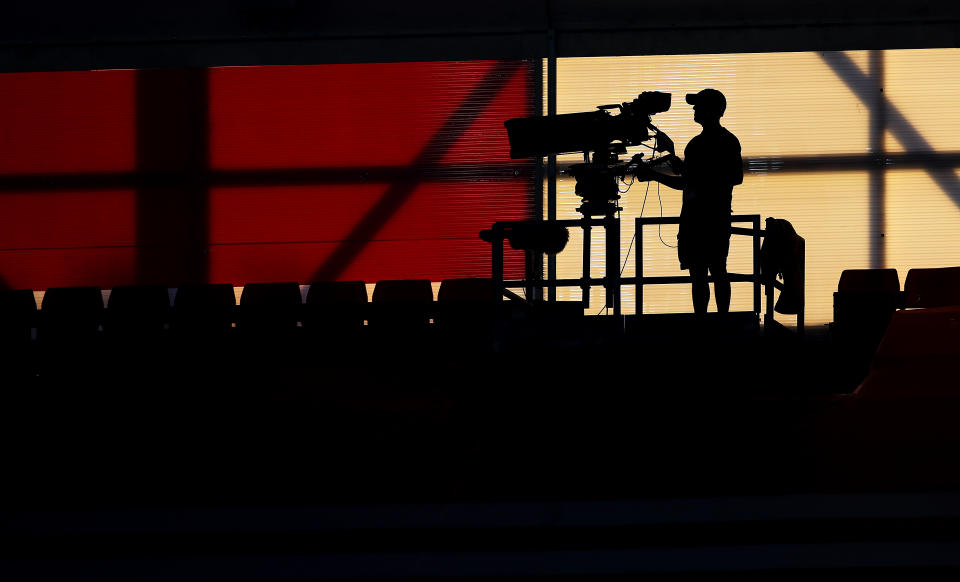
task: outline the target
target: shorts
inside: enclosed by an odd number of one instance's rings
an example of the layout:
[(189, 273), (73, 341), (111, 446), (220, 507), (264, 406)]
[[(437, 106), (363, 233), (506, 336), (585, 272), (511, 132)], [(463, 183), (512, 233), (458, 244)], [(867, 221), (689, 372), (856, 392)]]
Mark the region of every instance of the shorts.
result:
[(725, 270), (730, 238), (730, 220), (728, 215), (718, 218), (681, 219), (678, 235), (678, 253), (681, 269), (688, 269), (695, 267), (721, 268)]

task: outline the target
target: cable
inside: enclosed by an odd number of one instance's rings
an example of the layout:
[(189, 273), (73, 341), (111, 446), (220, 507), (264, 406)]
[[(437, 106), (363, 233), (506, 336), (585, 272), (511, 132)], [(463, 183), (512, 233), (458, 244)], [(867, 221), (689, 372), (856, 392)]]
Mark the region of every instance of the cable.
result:
[[(665, 246), (669, 248), (677, 248), (677, 245), (671, 245), (665, 242), (662, 238), (662, 222), (658, 224), (658, 237), (661, 243)], [(660, 196), (659, 182), (658, 184), (657, 193), (660, 206), (660, 214), (661, 220), (663, 217), (662, 200)]]
[[(662, 245), (668, 248), (677, 248), (677, 245), (671, 245), (665, 242), (662, 237), (662, 222), (658, 224), (658, 237)], [(663, 219), (662, 199), (660, 193), (660, 184), (658, 181), (657, 194), (660, 211), (660, 218)], [(650, 127), (654, 129), (657, 133), (655, 135), (655, 147), (659, 145), (659, 140), (660, 130), (651, 124)], [(641, 218), (642, 216), (643, 209), (641, 209)], [(646, 200), (646, 196), (645, 194), (644, 204)]]
[[(629, 261), (630, 254), (637, 237), (636, 231), (630, 241), (630, 243), (622, 266), (619, 273), (621, 278)], [(618, 186), (618, 192), (623, 195), (629, 191), (636, 180), (635, 175), (631, 175), (631, 183), (627, 184), (621, 177), (620, 182), (627, 186), (626, 190), (620, 190)], [(656, 131), (654, 145), (650, 146), (644, 143), (640, 145), (651, 148), (655, 153), (659, 143), (659, 130), (651, 125)], [(650, 181), (648, 179), (640, 213), (642, 219), (646, 202), (649, 192)], [(662, 223), (658, 223), (658, 237), (663, 245), (669, 248), (676, 248), (676, 245), (670, 245), (663, 241), (661, 231)], [(662, 201), (660, 195), (658, 182), (657, 193), (660, 206), (660, 217), (663, 218)], [(604, 312), (609, 310), (609, 306), (605, 304), (597, 313), (598, 316)], [(651, 158), (647, 164), (651, 164), (662, 158), (662, 157)], [(620, 218), (620, 212), (618, 212), (618, 221)]]
[[(636, 232), (632, 238), (630, 243), (628, 249), (625, 259), (620, 271), (620, 277), (622, 277), (624, 271), (627, 264), (629, 260), (630, 253), (633, 245), (636, 239)], [(603, 308), (596, 314), (599, 315), (605, 311), (608, 311), (609, 306), (605, 304)]]
[(642, 204), (640, 215), (641, 219), (643, 217), (643, 213), (649, 190), (650, 181), (648, 180), (647, 182), (647, 186), (645, 191), (644, 198)]
[[(662, 237), (662, 222), (658, 224), (658, 237), (660, 241), (665, 247), (670, 248), (677, 248), (677, 245), (671, 245), (665, 242)], [(658, 182), (657, 192), (658, 200), (660, 208), (660, 218), (663, 219), (662, 199), (660, 193), (660, 183)], [(658, 145), (660, 130), (651, 124), (651, 127), (657, 132), (655, 140), (656, 145)]]
[[(622, 276), (626, 266), (628, 264), (633, 245), (636, 239), (636, 233), (634, 233), (630, 243), (622, 266), (620, 270), (620, 276)], [(640, 217), (642, 217), (649, 190), (650, 181), (647, 181), (647, 185), (640, 213)], [(609, 305), (605, 305), (597, 314), (598, 315), (602, 314), (605, 310), (608, 311)], [(620, 214), (618, 211), (618, 219), (620, 218)], [(662, 209), (661, 214), (662, 216)]]
[(635, 232), (632, 238), (622, 267), (620, 271), (620, 276), (622, 277), (625, 267), (629, 260), (629, 256), (632, 249), (633, 244), (636, 239), (636, 234)]

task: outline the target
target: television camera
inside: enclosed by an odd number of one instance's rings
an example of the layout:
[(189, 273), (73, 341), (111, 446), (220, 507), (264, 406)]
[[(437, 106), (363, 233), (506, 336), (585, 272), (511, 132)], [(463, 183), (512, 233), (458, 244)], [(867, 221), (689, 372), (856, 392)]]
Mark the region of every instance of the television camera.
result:
[(642, 154), (637, 154), (628, 162), (619, 160), (619, 155), (627, 153), (626, 148), (658, 137), (654, 151), (667, 151), (672, 148), (672, 142), (651, 123), (651, 115), (669, 110), (671, 103), (671, 94), (653, 91), (642, 92), (634, 101), (599, 106), (597, 111), (549, 116), (539, 116), (510, 119), (505, 122), (511, 149), (511, 158), (537, 157), (566, 153), (583, 152), (585, 162), (571, 166), (567, 172), (576, 180), (575, 193), (584, 200), (577, 210), (586, 217), (597, 216), (610, 216), (622, 209), (616, 204), (620, 197), (617, 180), (633, 172), (641, 162)]

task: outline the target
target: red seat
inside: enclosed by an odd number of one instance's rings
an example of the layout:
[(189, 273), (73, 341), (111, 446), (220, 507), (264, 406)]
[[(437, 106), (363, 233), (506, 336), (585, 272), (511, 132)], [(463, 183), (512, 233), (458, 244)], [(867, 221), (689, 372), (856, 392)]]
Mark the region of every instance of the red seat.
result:
[(917, 268), (909, 270), (904, 284), (905, 304), (906, 308), (929, 308), (960, 305), (960, 267), (948, 267), (946, 268)]
[(896, 269), (853, 269), (843, 271), (838, 286), (838, 290), (834, 295), (834, 330), (841, 335), (852, 336), (864, 334), (873, 338), (871, 342), (875, 346), (886, 327), (892, 314), (898, 308), (900, 285)]
[(369, 320), (371, 326), (381, 328), (406, 329), (423, 328), (427, 326), (431, 315), (433, 300), (433, 291), (430, 281), (425, 279), (416, 280), (386, 280), (377, 282), (373, 294), (373, 306)]
[(901, 289), (897, 269), (887, 268), (889, 269), (850, 269), (842, 271), (838, 287), (838, 293), (860, 293), (865, 292), (888, 293), (897, 293)]
[(368, 303), (366, 284), (362, 281), (328, 281), (311, 283), (307, 294), (304, 308), (303, 325), (311, 331), (323, 334), (341, 334), (347, 332), (354, 333), (363, 327)]

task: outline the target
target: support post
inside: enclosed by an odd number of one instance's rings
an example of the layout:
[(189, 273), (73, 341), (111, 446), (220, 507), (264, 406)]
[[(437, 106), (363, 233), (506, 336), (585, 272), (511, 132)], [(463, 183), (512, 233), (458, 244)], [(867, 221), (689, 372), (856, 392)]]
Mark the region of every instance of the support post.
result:
[[(549, 28), (547, 34), (547, 116), (553, 116), (557, 114), (557, 78), (556, 35), (553, 29)], [(556, 155), (548, 155), (547, 172), (547, 220), (557, 220), (557, 205), (556, 176), (557, 172)], [(550, 254), (547, 259), (548, 267), (547, 277), (550, 282), (556, 282), (557, 272), (556, 255)], [(550, 285), (548, 291), (548, 301), (557, 301), (557, 290), (555, 285)]]
[(763, 328), (765, 334), (769, 334), (773, 331), (775, 296), (775, 287), (776, 275), (772, 272), (763, 274), (765, 286), (765, 310)]
[(492, 299), (496, 302), (502, 301), (504, 288), (503, 273), (503, 262), (504, 254), (503, 250), (504, 232), (503, 227), (497, 224), (493, 225), (494, 238), (491, 245), (492, 249), (492, 273), (494, 292), (495, 297)]
[(606, 276), (606, 306), (612, 306), (615, 317), (621, 315), (620, 294), (620, 235), (619, 220), (611, 215), (606, 217), (605, 226)]
[(536, 263), (539, 258), (542, 262), (542, 254), (528, 249), (525, 253), (525, 282), (524, 293), (526, 301), (535, 301), (539, 298), (537, 292), (540, 283), (537, 279), (536, 267)]
[(761, 234), (760, 215), (754, 215), (752, 219), (753, 227), (753, 264), (754, 286), (754, 312), (758, 318), (761, 311), (761, 269), (760, 264)]
[(635, 234), (636, 238), (635, 245), (637, 249), (635, 253), (636, 261), (635, 272), (636, 270), (635, 312), (638, 317), (643, 315), (643, 223), (641, 218), (636, 218)]
[[(542, 300), (544, 292), (543, 284), (544, 274), (544, 253), (538, 252), (526, 258), (528, 264), (533, 267), (527, 278), (535, 282), (531, 287), (532, 295), (528, 293), (527, 298), (536, 301)], [(536, 194), (534, 202), (534, 220), (543, 221), (545, 217), (544, 206), (544, 181), (546, 170), (543, 157), (539, 155), (536, 159), (535, 173), (533, 190)], [(543, 62), (537, 58), (533, 67), (534, 91), (532, 109), (535, 115), (543, 115)]]
[(800, 338), (804, 339), (805, 309), (805, 275), (806, 271), (805, 262), (805, 239), (800, 238), (799, 251), (799, 255), (798, 260), (800, 264), (799, 272), (800, 276), (800, 303), (797, 318), (797, 331)]
[(592, 227), (587, 216), (583, 218), (583, 268), (581, 281), (582, 301), (584, 309), (590, 308), (590, 291), (591, 263), (590, 259), (591, 245), (591, 235)]

